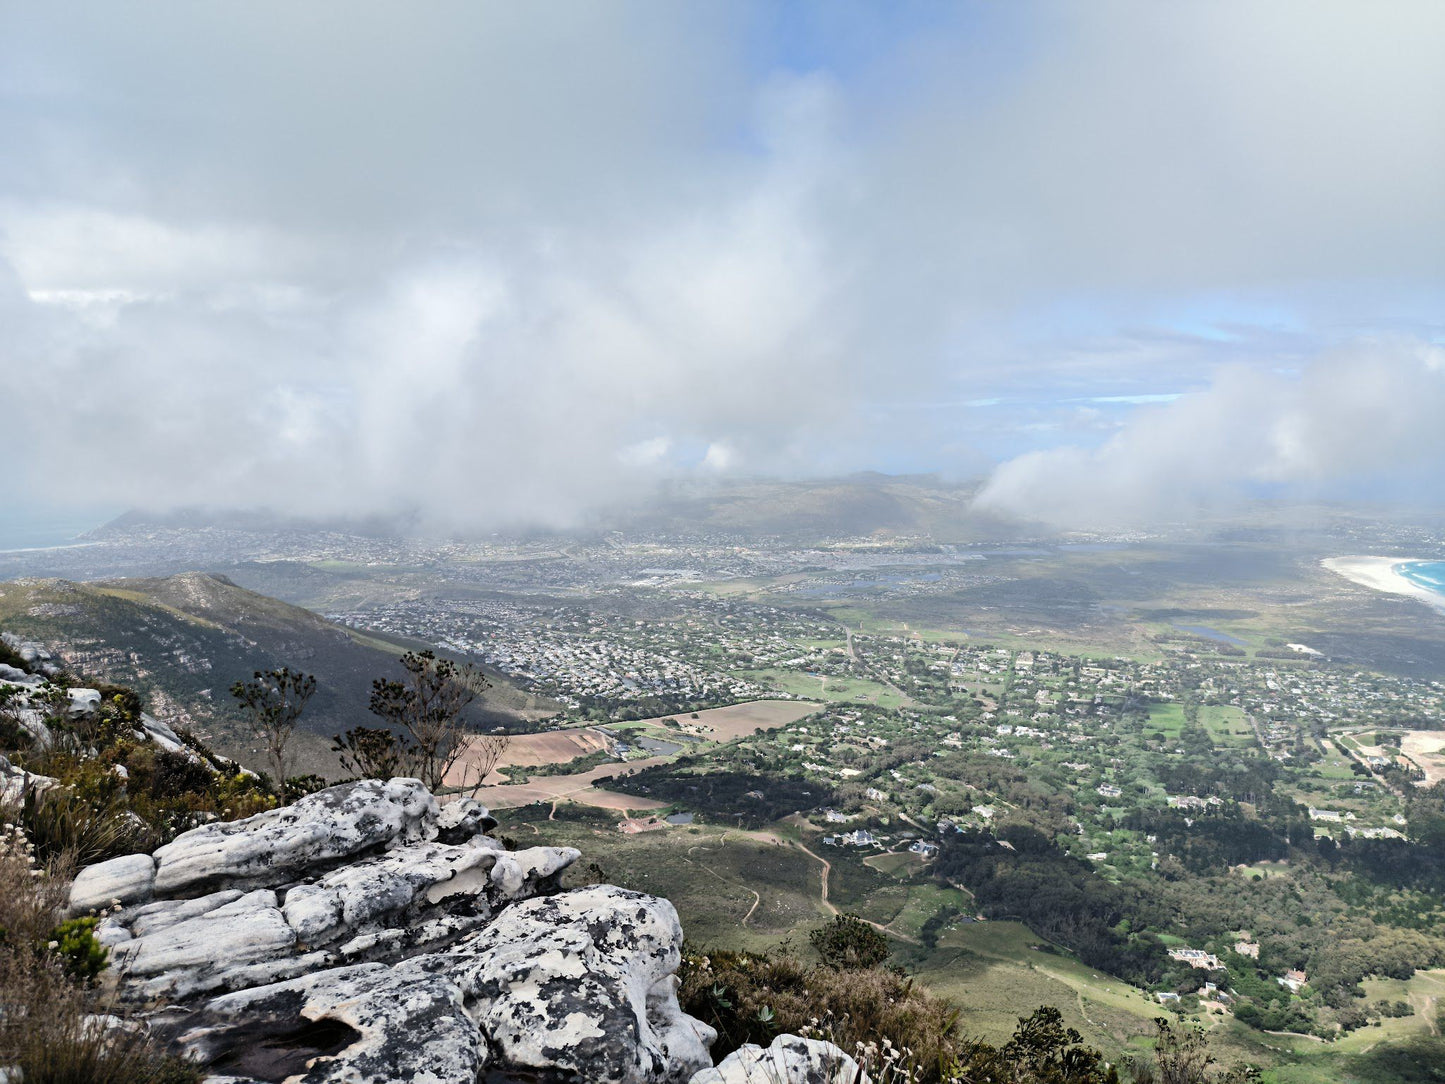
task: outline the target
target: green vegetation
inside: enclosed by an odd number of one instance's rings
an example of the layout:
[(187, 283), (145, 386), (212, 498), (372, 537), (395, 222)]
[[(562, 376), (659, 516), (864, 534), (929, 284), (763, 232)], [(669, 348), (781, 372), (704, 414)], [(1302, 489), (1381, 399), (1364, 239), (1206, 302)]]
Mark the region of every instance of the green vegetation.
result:
[(826, 965), (835, 969), (848, 970), (873, 968), (884, 962), (890, 954), (889, 941), (856, 915), (845, 913), (839, 915), (822, 927), (811, 932), (810, 941), (814, 950)]
[[(386, 723), (399, 740), (402, 761), (431, 791), (439, 790), (448, 774), (466, 750), (464, 712), (489, 684), (476, 666), (438, 657), (433, 651), (407, 652), (399, 660), (405, 676), (400, 680), (374, 679), (368, 709)], [(478, 783), (492, 768), (501, 749), (492, 742), (493, 755), (475, 778)]]
[[(11, 823), (0, 834), (0, 1065), (18, 1068), (27, 1084), (194, 1084), (203, 1076), (198, 1068), (163, 1051), (141, 1026), (97, 1026), (95, 1014), (116, 1014), (118, 1009), (93, 983), (106, 966), (107, 950), (93, 939), (94, 917), (60, 921), (60, 910), (75, 861), (73, 853), (41, 859), (22, 828)], [(17, 811), (0, 809), (7, 822)]]
[(231, 688), (231, 694), (237, 702), (252, 733), (263, 741), (273, 772), (273, 778), (279, 785), (289, 778), (287, 747), (308, 701), (315, 695), (316, 677), (285, 667), (269, 671), (256, 671), (250, 681), (236, 681)]
[[(836, 539), (788, 549), (694, 536), (587, 544), (520, 543), (505, 563), (478, 556), (461, 574), (405, 556), (381, 568), (360, 559), (294, 574), (292, 592), (378, 640), (469, 644), (566, 717), (666, 741), (674, 732), (617, 728), (620, 718), (686, 712), (780, 691), (826, 703), (818, 713), (757, 734), (737, 731), (692, 745), (669, 763), (600, 784), (696, 815), (693, 825), (622, 835), (618, 814), (551, 802), (505, 813), (504, 829), (516, 844), (577, 845), (600, 870), (574, 872), (671, 897), (690, 936), (723, 952), (778, 958), (784, 938), (826, 982), (811, 939), (844, 909), (892, 949), (890, 961), (960, 1005), (960, 1029), (1002, 1049), (1031, 1005), (1056, 1005), (1059, 1021), (1120, 1066), (1164, 1042), (1153, 1021), (1166, 1013), (1178, 1048), (1197, 1020), (1221, 1062), (1260, 1064), (1270, 1084), (1423, 1080), (1442, 1054), (1435, 1008), (1443, 990), (1445, 798), (1392, 759), (1445, 715), (1445, 627), (1433, 620), (1401, 625), (1398, 602), (1373, 599), (1319, 570), (1314, 557), (1242, 538), (1215, 545), (1140, 544), (1020, 551), (901, 538)], [(109, 603), (157, 606), (153, 619), (231, 628), (215, 608), (202, 613), (178, 594), (133, 585), (111, 592)], [(192, 788), (179, 767), (147, 777), (146, 794)], [(641, 574), (667, 568), (702, 568), (712, 583)], [(271, 564), (246, 575), (283, 577), (287, 568)], [(578, 570), (606, 566), (605, 583)]]
[[(311, 612), (243, 588), (223, 576), (189, 573), (163, 579), (133, 579), (96, 583), (36, 580), (0, 584), (0, 628), (66, 649), (92, 681), (109, 681), (132, 689), (147, 702), (190, 715), (193, 728), (216, 750), (259, 768), (266, 758), (262, 746), (224, 692), (236, 676), (269, 672), (302, 660), (318, 685), (288, 749), (290, 771), (337, 775), (337, 765), (327, 738), (365, 718), (371, 681), (379, 675), (400, 680), (405, 676), (396, 661), (405, 643), (396, 637), (360, 636)], [(524, 728), (528, 720), (552, 713), (556, 706), (545, 698), (523, 696), (506, 678), (497, 677), (470, 711), (474, 726)]]

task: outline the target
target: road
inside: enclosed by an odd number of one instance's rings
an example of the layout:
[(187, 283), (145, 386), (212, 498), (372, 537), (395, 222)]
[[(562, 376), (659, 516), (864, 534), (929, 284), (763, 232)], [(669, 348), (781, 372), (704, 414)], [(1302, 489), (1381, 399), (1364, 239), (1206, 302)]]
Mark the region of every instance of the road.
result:
[(832, 864), (799, 842), (793, 845), (817, 861), (821, 864), (820, 901), (829, 914), (836, 916), (839, 912), (836, 906), (829, 901), (829, 878)]

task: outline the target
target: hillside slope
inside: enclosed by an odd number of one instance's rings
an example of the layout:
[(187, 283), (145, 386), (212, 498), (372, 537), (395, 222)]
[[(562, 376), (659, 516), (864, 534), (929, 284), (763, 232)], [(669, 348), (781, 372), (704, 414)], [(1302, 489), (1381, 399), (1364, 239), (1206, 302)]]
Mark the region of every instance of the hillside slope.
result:
[[(303, 769), (327, 772), (333, 767), (325, 739), (341, 730), (376, 721), (366, 712), (371, 680), (400, 673), (396, 659), (406, 645), (361, 635), (328, 622), (310, 611), (244, 589), (222, 576), (186, 573), (165, 578), (82, 583), (60, 580), (23, 580), (0, 584), (0, 625), (26, 637), (47, 641), (77, 671), (134, 687), (161, 710), (194, 728), (227, 754), (249, 762), (253, 752), (233, 713), (228, 691), (233, 681), (248, 678), (253, 671), (287, 665), (316, 675), (317, 691), (302, 720), (301, 752)], [(495, 684), (475, 711), (474, 721), (483, 725), (516, 724), (553, 709), (494, 677)]]

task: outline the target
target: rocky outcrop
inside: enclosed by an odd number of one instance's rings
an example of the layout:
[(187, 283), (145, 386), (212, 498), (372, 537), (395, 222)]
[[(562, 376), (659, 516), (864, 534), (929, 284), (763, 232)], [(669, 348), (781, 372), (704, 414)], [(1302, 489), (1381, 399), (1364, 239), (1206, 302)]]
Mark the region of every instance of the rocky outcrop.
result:
[(11, 632), (0, 632), (0, 640), (23, 661), (27, 670), (45, 677), (53, 677), (62, 673), (63, 667), (58, 659), (41, 643), (25, 640)]
[(682, 929), (669, 901), (606, 885), (558, 892), (559, 874), (579, 856), (573, 849), (540, 847), (509, 852), (485, 833), (495, 824), (484, 808), (464, 799), (443, 807), (414, 779), (341, 785), (246, 820), (194, 829), (151, 855), (128, 855), (81, 871), (71, 893), (72, 914), (121, 905), (100, 922), (96, 935), (112, 949), (111, 976), (121, 1000), (151, 1011), (151, 1026), (204, 1062), (220, 1081), (410, 1081), (469, 1084), (479, 1079), (555, 1079), (617, 1084), (682, 1084), (710, 1066), (711, 1029), (681, 1012), (675, 995)]
[(7, 757), (0, 755), (0, 800), (8, 804), (21, 802), (27, 789), (43, 790), (54, 785), (56, 781), (51, 777), (29, 772), (12, 764)]
[(38, 674), (31, 674), (24, 670), (8, 664), (0, 664), (0, 683), (29, 687), (41, 685), (45, 682), (45, 678)]
[(792, 1035), (781, 1035), (767, 1048), (748, 1043), (726, 1057), (715, 1067), (694, 1074), (689, 1084), (872, 1084), (871, 1078), (854, 1059), (831, 1042)]
[(155, 852), (157, 893), (166, 896), (196, 895), (199, 889), (268, 883), (285, 879), (288, 873), (323, 866), (369, 851), (422, 840), (435, 835), (438, 809), (435, 799), (418, 780), (398, 779), (387, 782), (369, 780), (317, 792), (291, 805), (235, 822), (209, 824), (185, 833)]

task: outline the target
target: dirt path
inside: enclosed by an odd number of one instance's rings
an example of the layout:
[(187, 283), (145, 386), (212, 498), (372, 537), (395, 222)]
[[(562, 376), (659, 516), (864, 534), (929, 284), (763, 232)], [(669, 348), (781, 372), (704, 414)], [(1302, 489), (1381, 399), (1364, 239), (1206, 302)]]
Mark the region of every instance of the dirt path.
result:
[[(799, 842), (793, 842), (793, 846), (807, 854), (821, 864), (820, 893), (820, 902), (830, 915), (837, 916), (840, 912), (836, 905), (829, 900), (829, 878), (832, 867), (831, 862), (811, 850)], [(920, 943), (917, 939), (871, 920), (861, 919), (868, 925), (887, 936), (915, 945)]]
[[(688, 848), (686, 855), (682, 856), (682, 860), (704, 870), (725, 884), (731, 887), (739, 887), (753, 895), (754, 899), (752, 904), (741, 920), (741, 924), (745, 929), (749, 921), (761, 903), (761, 896), (757, 891), (742, 883), (731, 881), (710, 867), (693, 861), (690, 856), (698, 849), (706, 851), (710, 849), (701, 844), (697, 844)], [(719, 839), (720, 846), (716, 849), (720, 850), (725, 841), (727, 833)]]
[(754, 901), (752, 905), (741, 921), (741, 926), (746, 927), (750, 919), (760, 904), (761, 900), (760, 894), (754, 890), (750, 889), (754, 897)]
[(795, 846), (821, 864), (820, 901), (829, 914), (836, 916), (839, 912), (837, 907), (829, 901), (829, 878), (831, 871), (831, 863), (800, 843), (796, 843)]

